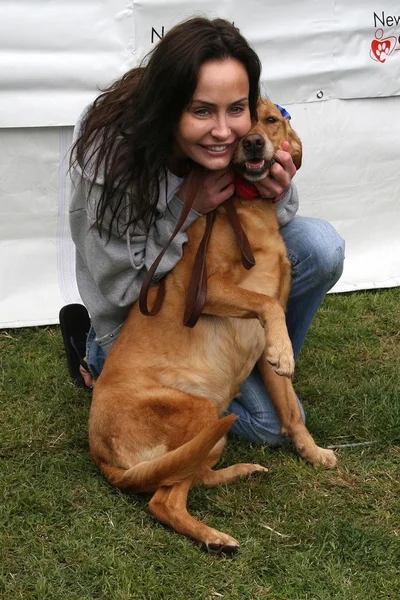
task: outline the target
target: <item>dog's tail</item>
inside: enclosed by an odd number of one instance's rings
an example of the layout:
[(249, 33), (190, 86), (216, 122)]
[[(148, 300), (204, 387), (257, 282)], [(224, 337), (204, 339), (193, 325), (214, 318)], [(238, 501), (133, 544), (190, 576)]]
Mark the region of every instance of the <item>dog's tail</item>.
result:
[(205, 428), (191, 440), (172, 451), (168, 452), (164, 455), (148, 461), (141, 462), (128, 469), (117, 467), (102, 462), (98, 465), (108, 481), (114, 486), (126, 492), (152, 492), (162, 486), (169, 486), (182, 481), (195, 473), (199, 468), (217, 442), (228, 432), (232, 424), (236, 419), (236, 415), (229, 415), (216, 421)]

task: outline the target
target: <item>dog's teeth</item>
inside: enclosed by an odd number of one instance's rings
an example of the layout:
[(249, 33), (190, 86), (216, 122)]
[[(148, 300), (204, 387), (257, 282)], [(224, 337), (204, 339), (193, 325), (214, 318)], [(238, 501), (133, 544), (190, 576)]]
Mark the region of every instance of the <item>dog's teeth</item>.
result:
[(245, 163), (246, 169), (250, 171), (253, 170), (259, 170), (263, 168), (265, 163), (265, 160), (260, 160), (262, 161), (246, 161)]

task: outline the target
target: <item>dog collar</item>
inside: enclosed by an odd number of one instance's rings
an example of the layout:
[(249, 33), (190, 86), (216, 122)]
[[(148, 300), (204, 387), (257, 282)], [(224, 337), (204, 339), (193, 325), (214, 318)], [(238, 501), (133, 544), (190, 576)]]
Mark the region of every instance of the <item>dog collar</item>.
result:
[(248, 201), (252, 201), (260, 197), (259, 191), (257, 189), (254, 185), (248, 182), (241, 177), (235, 173), (234, 179), (235, 193), (240, 197)]
[[(252, 201), (256, 199), (261, 199), (260, 194), (256, 187), (252, 184), (248, 182), (241, 177), (235, 173), (234, 178), (235, 193), (241, 198), (247, 201)], [(284, 190), (281, 194), (274, 198), (268, 199), (272, 204), (278, 203), (285, 195), (287, 190)]]

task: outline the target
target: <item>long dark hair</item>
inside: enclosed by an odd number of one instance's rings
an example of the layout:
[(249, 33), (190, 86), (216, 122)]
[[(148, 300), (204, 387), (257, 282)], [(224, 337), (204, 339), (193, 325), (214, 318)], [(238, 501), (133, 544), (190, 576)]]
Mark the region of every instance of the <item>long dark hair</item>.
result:
[(96, 222), (100, 232), (106, 212), (110, 217), (109, 232), (115, 221), (119, 234), (125, 233), (130, 225), (142, 221), (147, 228), (154, 215), (160, 192), (160, 182), (167, 177), (167, 164), (171, 154), (175, 132), (182, 114), (190, 102), (196, 88), (199, 70), (203, 63), (210, 60), (232, 58), (241, 62), (247, 71), (249, 82), (249, 106), (252, 119), (256, 119), (256, 109), (259, 96), (259, 81), (261, 69), (259, 58), (236, 28), (224, 19), (192, 18), (172, 28), (147, 56), (140, 67), (132, 69), (108, 88), (96, 99), (83, 119), (80, 136), (74, 146), (72, 154), (72, 165), (79, 165), (84, 175), (90, 165), (90, 193), (95, 180), (101, 172), (104, 179), (104, 186), (96, 208)]

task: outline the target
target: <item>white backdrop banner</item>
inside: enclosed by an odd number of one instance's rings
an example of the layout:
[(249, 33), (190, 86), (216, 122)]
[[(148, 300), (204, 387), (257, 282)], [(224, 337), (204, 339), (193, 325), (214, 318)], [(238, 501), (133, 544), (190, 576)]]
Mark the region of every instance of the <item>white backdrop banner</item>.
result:
[(84, 106), (104, 87), (138, 62), (175, 23), (193, 15), (221, 16), (232, 21), (248, 39), (262, 59), (264, 88), (276, 103), (288, 105), (293, 125), (304, 142), (304, 163), (296, 178), (301, 200), (300, 214), (330, 220), (345, 239), (347, 248), (344, 274), (334, 290), (338, 292), (400, 285), (400, 183), (399, 170), (400, 142), (399, 130), (400, 100), (400, 5), (394, 1), (348, 0), (331, 1), (312, 0), (277, 2), (269, 0), (220, 0), (217, 11), (211, 0), (108, 0), (51, 0), (6, 0), (1, 3), (0, 46), (0, 328), (57, 323), (60, 307), (79, 300), (74, 273), (74, 252), (68, 226), (69, 185), (66, 155), (71, 142), (72, 126)]
[(214, 0), (109, 0), (102, 2), (96, 0), (18, 0), (4, 0), (1, 4), (0, 35), (0, 127), (20, 127), (73, 125), (82, 108), (97, 95), (98, 91), (139, 62), (161, 37), (175, 24), (193, 15), (220, 16), (234, 23), (257, 51), (263, 63), (263, 82), (265, 90), (282, 104), (322, 101), (334, 98), (362, 98), (400, 95), (400, 4), (394, 0), (307, 0), (297, 1), (255, 0), (219, 0), (217, 12)]

